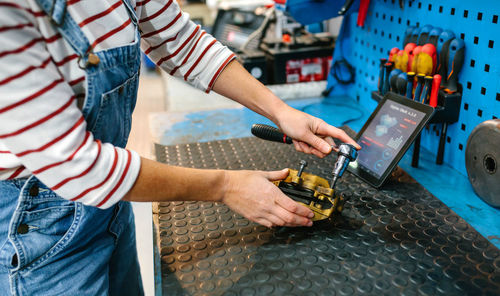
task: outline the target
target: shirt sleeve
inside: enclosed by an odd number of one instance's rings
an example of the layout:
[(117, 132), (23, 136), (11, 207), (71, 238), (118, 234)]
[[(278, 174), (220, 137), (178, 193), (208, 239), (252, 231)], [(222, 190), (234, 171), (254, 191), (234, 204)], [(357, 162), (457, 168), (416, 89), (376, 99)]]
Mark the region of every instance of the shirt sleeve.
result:
[(190, 20), (188, 14), (181, 11), (176, 0), (136, 1), (136, 11), (140, 19), (139, 24), (142, 35), (141, 47), (146, 54), (160, 67), (171, 75), (182, 78), (194, 86), (207, 92), (211, 90), (217, 78), (224, 68), (235, 56), (232, 52)]
[[(0, 105), (0, 145), (8, 149), (4, 155), (10, 155), (10, 159), (17, 159), (19, 168), (27, 170), (63, 198), (102, 208), (108, 208), (122, 198), (134, 184), (140, 168), (140, 157), (135, 153), (94, 139), (93, 135), (86, 130), (86, 122), (77, 104), (73, 90), (60, 74), (54, 60), (46, 49), (47, 39), (42, 36), (36, 27), (33, 15), (26, 9), (11, 7), (1, 7), (3, 13), (0, 22)], [(2, 167), (0, 170), (8, 171), (16, 168)], [(3, 162), (0, 154), (0, 167), (9, 162)]]

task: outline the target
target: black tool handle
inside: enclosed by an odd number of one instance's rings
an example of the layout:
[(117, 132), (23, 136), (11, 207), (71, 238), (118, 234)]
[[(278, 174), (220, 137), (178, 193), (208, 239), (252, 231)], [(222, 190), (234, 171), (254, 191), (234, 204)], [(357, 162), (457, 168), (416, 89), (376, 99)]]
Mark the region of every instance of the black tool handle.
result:
[(253, 124), (251, 128), (251, 132), (253, 135), (262, 139), (271, 141), (289, 144), (293, 143), (292, 142), (292, 138), (289, 137), (278, 129), (274, 127), (268, 125), (262, 124)]
[(445, 90), (449, 93), (453, 93), (458, 91), (458, 75), (461, 69), (464, 62), (464, 56), (465, 44), (462, 39), (454, 39), (450, 44), (448, 50), (448, 66), (447, 81)]

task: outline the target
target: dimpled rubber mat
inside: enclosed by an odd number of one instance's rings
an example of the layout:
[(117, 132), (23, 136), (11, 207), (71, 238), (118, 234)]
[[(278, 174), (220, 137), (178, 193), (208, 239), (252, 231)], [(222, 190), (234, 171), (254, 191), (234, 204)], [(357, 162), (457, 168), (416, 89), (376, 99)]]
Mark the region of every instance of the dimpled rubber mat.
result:
[[(347, 171), (337, 186), (337, 192), (346, 198), (345, 208), (341, 215), (329, 221), (317, 222), (310, 228), (280, 228), (268, 229), (251, 222), (219, 203), (199, 202), (171, 202), (159, 203), (159, 237), (163, 295), (441, 295), (500, 295), (500, 251), (463, 220), (402, 171), (398, 169), (382, 190), (374, 189)], [(268, 142), (253, 137), (232, 140), (171, 146), (156, 145), (157, 159), (168, 164), (199, 168), (280, 170), (285, 167), (298, 168), (301, 158), (309, 161), (305, 171), (329, 179), (335, 156), (322, 159), (296, 152), (292, 146)]]

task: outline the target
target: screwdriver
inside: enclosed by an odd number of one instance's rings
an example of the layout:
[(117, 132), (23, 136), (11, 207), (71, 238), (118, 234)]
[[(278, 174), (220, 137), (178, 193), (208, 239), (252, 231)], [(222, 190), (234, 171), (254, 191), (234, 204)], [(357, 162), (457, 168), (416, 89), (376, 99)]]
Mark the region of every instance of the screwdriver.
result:
[(432, 85), (433, 79), (433, 77), (431, 76), (425, 76), (424, 79), (424, 84), (423, 88), (419, 101), (422, 103), (426, 104), (428, 103), (428, 99), (427, 99), (430, 93)]
[(437, 47), (437, 45), (439, 37), (443, 30), (441, 28), (435, 27), (430, 31), (429, 36), (427, 42), (428, 43), (432, 44)]
[(464, 41), (461, 39), (454, 39), (450, 43), (448, 51), (448, 64), (447, 62), (448, 68), (447, 79), (445, 90), (448, 93), (453, 93), (457, 92), (458, 88), (458, 75), (460, 71), (464, 61), (464, 57), (465, 45)]
[(389, 77), (390, 88), (393, 92), (397, 93), (397, 83), (398, 75), (403, 72), (402, 71), (398, 69), (394, 69), (390, 72)]
[(438, 63), (438, 67), (436, 71), (442, 78), (441, 83), (441, 87), (444, 87), (446, 84), (448, 56), (448, 49), (451, 42), (455, 37), (455, 35), (451, 30), (446, 30), (441, 33), (438, 40), (437, 47)]
[(416, 101), (418, 101), (421, 95), (423, 87), (425, 75), (423, 74), (418, 74), (417, 77), (417, 84), (415, 90), (413, 99)]
[(413, 91), (413, 86), (415, 77), (415, 73), (413, 72), (408, 72), (407, 75), (406, 96), (407, 98), (412, 99)]
[(440, 87), (441, 79), (441, 75), (437, 74), (433, 76), (432, 88), (429, 103), (429, 105), (435, 108), (436, 106), (437, 108), (438, 99), (438, 95)]
[(415, 28), (414, 26), (410, 26), (406, 29), (405, 34), (405, 35), (403, 43), (403, 47), (406, 47), (407, 44), (409, 44), (412, 37), (412, 33)]
[(390, 85), (389, 76), (392, 69), (393, 63), (391, 62), (387, 62), (384, 66), (385, 73), (384, 74), (384, 80), (382, 93), (383, 95), (387, 93), (389, 91), (390, 87)]
[(416, 73), (428, 75), (433, 75), (436, 67), (437, 54), (436, 53), (436, 47), (429, 42), (421, 47), (421, 51), (418, 54), (416, 62)]
[(385, 70), (384, 69), (384, 65), (387, 61), (387, 59), (383, 58), (380, 59), (379, 70), (379, 74), (378, 87), (379, 93), (383, 94), (382, 93), (383, 86), (384, 80), (384, 74)]
[(407, 82), (407, 73), (403, 73), (405, 72), (398, 74), (396, 85), (397, 93), (403, 96), (405, 96), (406, 92)]
[(423, 45), (427, 43), (428, 43), (428, 39), (430, 31), (434, 28), (430, 25), (426, 25), (421, 29), (417, 43), (417, 45)]
[(418, 41), (421, 28), (417, 27), (415, 27), (412, 32), (411, 39), (410, 37), (409, 43), (413, 43), (417, 44)]

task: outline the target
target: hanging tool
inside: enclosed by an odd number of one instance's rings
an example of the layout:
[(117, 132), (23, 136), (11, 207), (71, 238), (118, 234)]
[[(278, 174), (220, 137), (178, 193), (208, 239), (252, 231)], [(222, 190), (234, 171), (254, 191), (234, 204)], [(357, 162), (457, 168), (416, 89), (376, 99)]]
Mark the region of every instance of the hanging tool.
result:
[(413, 100), (418, 101), (421, 95), (425, 80), (425, 75), (423, 74), (418, 74), (417, 77), (417, 84), (415, 88), (413, 99)]
[[(420, 146), (421, 138), (420, 133), (415, 139), (411, 166), (417, 168), (418, 166), (419, 160)], [(421, 74), (417, 74), (417, 85), (415, 89), (414, 98), (414, 100), (418, 101), (421, 95), (425, 79), (425, 75)]]
[(411, 38), (409, 40), (410, 43), (415, 43), (416, 45), (419, 39), (419, 36), (421, 29), (422, 28), (416, 27), (415, 27), (412, 32)]
[(438, 66), (436, 71), (442, 78), (441, 83), (441, 87), (445, 87), (447, 79), (448, 57), (448, 49), (451, 42), (455, 38), (455, 34), (450, 30), (446, 30), (441, 33), (438, 39), (437, 50), (438, 62)]
[(422, 92), (420, 97), (419, 100), (421, 103), (428, 104), (428, 98), (430, 94), (432, 86), (433, 78), (432, 76), (425, 76), (424, 79), (424, 84)]
[(391, 49), (389, 53), (389, 57), (388, 61), (390, 62), (394, 62), (395, 57), (400, 50), (399, 48), (395, 47)]
[(398, 92), (397, 89), (397, 83), (398, 75), (403, 72), (402, 71), (398, 69), (394, 69), (390, 72), (389, 76), (390, 90), (396, 93)]
[(458, 75), (462, 67), (464, 60), (465, 42), (461, 39), (455, 39), (450, 42), (448, 53), (448, 64), (447, 62), (448, 67), (447, 71), (448, 71), (446, 80), (445, 91), (450, 94), (458, 91)]
[(432, 88), (430, 97), (429, 101), (429, 105), (435, 108), (436, 106), (437, 108), (438, 101), (438, 97), (440, 86), (441, 80), (441, 76), (438, 74), (437, 74), (433, 76)]
[(393, 63), (391, 62), (387, 62), (384, 66), (385, 73), (384, 74), (384, 81), (383, 85), (382, 94), (383, 95), (389, 91), (390, 89), (390, 78), (389, 76), (393, 66)]
[(427, 43), (428, 43), (428, 39), (430, 31), (434, 28), (430, 25), (426, 25), (422, 27), (419, 33), (418, 41), (416, 42), (418, 46), (419, 45), (423, 45)]
[(385, 73), (384, 65), (387, 61), (387, 59), (383, 58), (380, 59), (379, 69), (379, 73), (378, 88), (379, 93), (383, 94), (382, 93), (383, 86), (384, 80), (384, 71)]
[(405, 72), (398, 74), (396, 85), (397, 93), (403, 96), (407, 95), (406, 94), (407, 80), (407, 73), (403, 73)]
[[(412, 70), (419, 74), (429, 75), (433, 75), (436, 68), (437, 55), (435, 46), (429, 43), (421, 46), (420, 52), (419, 50), (414, 58), (413, 62), (415, 65)], [(417, 51), (415, 49), (414, 53)]]
[(415, 72), (408, 72), (407, 75), (406, 95), (407, 98), (412, 99), (413, 99), (413, 88), (415, 76)]
[[(337, 180), (341, 178), (350, 161), (355, 160), (357, 156), (357, 149), (352, 145), (343, 143), (338, 146), (338, 156), (332, 171), (332, 179), (330, 183), (325, 179), (315, 175), (310, 174), (303, 172), (308, 163), (301, 160), (299, 170), (289, 170), (289, 174), (286, 179), (273, 182), (282, 192), (294, 200), (311, 209), (314, 213), (313, 221), (323, 220), (328, 218), (334, 213), (340, 213), (343, 208), (343, 198), (339, 195), (334, 195), (334, 190)], [(279, 129), (268, 125), (260, 124), (254, 124), (251, 129), (252, 134), (262, 139), (283, 143), (292, 143), (291, 138), (282, 133)]]
[(437, 45), (439, 37), (443, 30), (442, 29), (438, 27), (434, 27), (429, 33), (429, 37), (428, 38), (427, 43), (433, 44), (436, 48), (437, 46)]
[(417, 45), (414, 43), (409, 43), (405, 45), (401, 60), (404, 69), (401, 69), (405, 72), (411, 71), (411, 65), (412, 61), (413, 53), (414, 50)]
[(413, 30), (417, 27), (410, 26), (406, 29), (405, 33), (404, 42), (403, 40), (403, 45), (405, 48), (407, 44), (411, 42), (410, 41), (412, 38), (412, 34)]
[(368, 9), (370, 2), (370, 0), (360, 0), (360, 5), (358, 13), (357, 24), (357, 26), (362, 27), (364, 26), (364, 24), (366, 17)]

